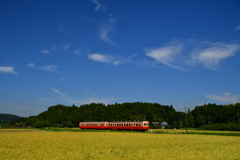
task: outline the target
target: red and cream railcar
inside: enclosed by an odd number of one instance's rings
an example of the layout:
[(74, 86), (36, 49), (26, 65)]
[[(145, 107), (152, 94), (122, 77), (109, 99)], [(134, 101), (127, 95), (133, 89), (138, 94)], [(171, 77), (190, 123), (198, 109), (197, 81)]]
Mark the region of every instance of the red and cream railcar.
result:
[(79, 128), (84, 129), (106, 129), (123, 130), (148, 130), (149, 128), (149, 122), (147, 121), (130, 121), (128, 122), (80, 122), (79, 124)]

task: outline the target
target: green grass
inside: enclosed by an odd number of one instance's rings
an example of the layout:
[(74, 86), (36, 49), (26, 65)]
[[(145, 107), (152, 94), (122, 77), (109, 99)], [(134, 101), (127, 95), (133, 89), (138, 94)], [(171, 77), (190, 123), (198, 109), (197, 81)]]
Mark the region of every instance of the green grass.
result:
[(212, 135), (227, 136), (240, 136), (240, 133), (233, 133), (229, 132), (228, 134), (228, 132), (224, 133), (218, 132), (176, 132), (162, 131), (157, 131), (153, 133), (160, 134), (192, 134), (207, 135)]
[[(201, 130), (197, 130), (194, 128), (190, 128), (187, 133), (185, 129), (150, 129), (146, 132), (145, 133), (165, 134), (191, 134), (206, 135), (212, 135), (229, 136), (240, 136), (240, 132), (228, 131), (215, 131)], [(100, 130), (88, 129), (70, 128), (42, 128), (38, 130), (42, 130), (46, 131), (63, 132), (131, 132), (142, 132), (140, 131), (122, 130)]]

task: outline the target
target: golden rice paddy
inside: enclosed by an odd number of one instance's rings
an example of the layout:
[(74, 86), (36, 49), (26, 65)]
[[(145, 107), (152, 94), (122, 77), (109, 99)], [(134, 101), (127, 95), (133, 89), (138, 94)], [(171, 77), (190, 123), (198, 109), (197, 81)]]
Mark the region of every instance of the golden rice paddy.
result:
[(47, 159), (59, 160), (64, 159), (100, 160), (110, 159), (109, 160), (121, 159), (132, 160), (138, 159), (145, 160), (156, 159), (183, 160), (190, 159), (194, 160), (199, 159), (210, 160), (214, 159), (218, 160), (235, 159), (235, 160), (240, 159), (240, 137), (204, 135), (178, 134), (162, 134), (146, 133), (108, 132), (53, 132), (34, 130), (0, 130), (0, 159), (23, 159), (27, 160), (38, 159), (42, 160)]

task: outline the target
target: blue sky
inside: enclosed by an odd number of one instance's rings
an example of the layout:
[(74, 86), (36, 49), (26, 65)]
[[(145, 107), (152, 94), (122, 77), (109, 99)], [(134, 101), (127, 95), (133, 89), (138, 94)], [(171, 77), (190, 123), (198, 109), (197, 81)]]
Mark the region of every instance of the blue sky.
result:
[(198, 1), (160, 0), (73, 0), (69, 1), (57, 0), (53, 1), (11, 0), (0, 0), (0, 113), (9, 113), (24, 116), (36, 115), (46, 110), (50, 106), (58, 104), (70, 105), (74, 104), (78, 106), (94, 102), (107, 104), (129, 102), (142, 102), (159, 103), (165, 105), (172, 105), (178, 111), (184, 111), (184, 106), (192, 109), (196, 106), (206, 103), (229, 104), (240, 103), (240, 1), (236, 0), (223, 1), (215, 0), (210, 1), (202, 0)]

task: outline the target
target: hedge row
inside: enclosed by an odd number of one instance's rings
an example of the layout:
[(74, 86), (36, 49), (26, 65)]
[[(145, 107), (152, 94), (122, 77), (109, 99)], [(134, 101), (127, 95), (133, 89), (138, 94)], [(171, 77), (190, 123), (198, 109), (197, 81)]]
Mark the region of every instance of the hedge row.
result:
[(198, 128), (200, 130), (212, 130), (227, 131), (240, 131), (240, 124), (208, 124), (210, 125), (205, 125)]

